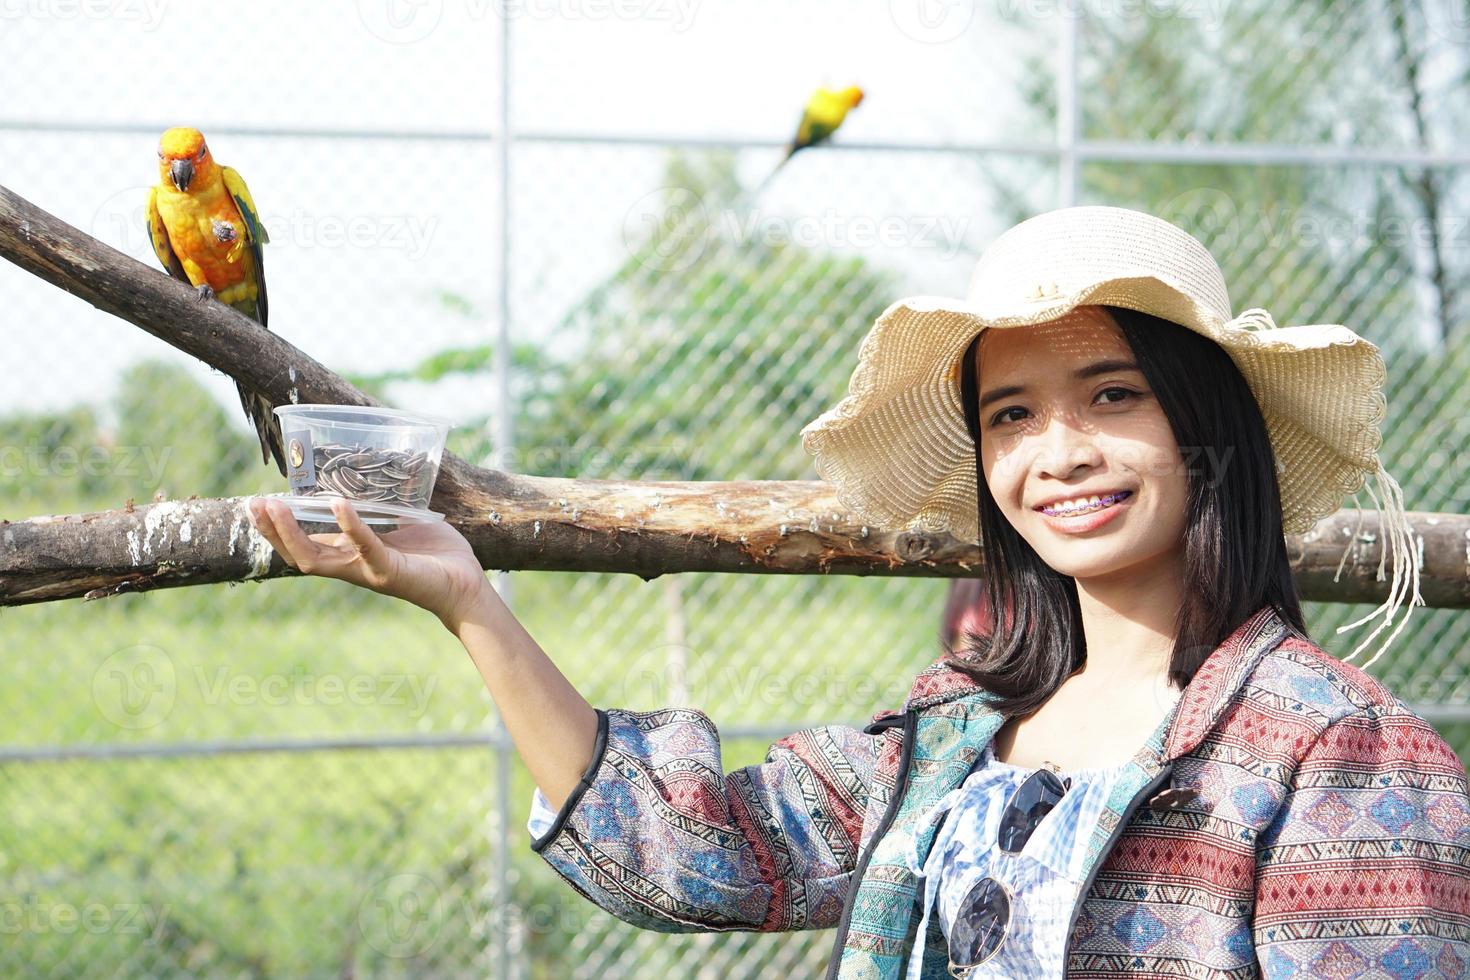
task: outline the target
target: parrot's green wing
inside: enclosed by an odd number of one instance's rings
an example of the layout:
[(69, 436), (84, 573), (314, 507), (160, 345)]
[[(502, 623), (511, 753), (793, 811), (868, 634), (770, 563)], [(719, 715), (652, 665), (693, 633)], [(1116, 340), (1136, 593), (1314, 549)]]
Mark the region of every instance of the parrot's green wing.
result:
[(261, 245), (270, 241), (268, 235), (258, 216), (258, 212), (245, 182), (233, 168), (223, 165), (220, 169), (225, 186), (235, 203), (243, 220), (253, 268), (251, 272), (257, 287), (257, 313), (255, 319), (264, 326), (267, 321), (267, 297)]
[(837, 128), (832, 122), (808, 108), (801, 117), (795, 137), (790, 146), (790, 153), (823, 143), (830, 138)]
[(149, 191), (147, 218), (150, 241), (157, 257), (168, 273), (173, 277), (186, 283), (190, 281), (179, 259), (173, 249), (160, 213), (157, 206), (157, 188), (153, 187)]

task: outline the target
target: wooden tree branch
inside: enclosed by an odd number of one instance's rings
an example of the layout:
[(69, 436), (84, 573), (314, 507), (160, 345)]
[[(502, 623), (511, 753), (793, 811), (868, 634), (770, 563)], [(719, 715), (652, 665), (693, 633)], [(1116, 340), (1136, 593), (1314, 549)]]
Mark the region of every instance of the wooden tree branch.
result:
[[(648, 579), (667, 573), (697, 571), (962, 577), (981, 573), (979, 550), (946, 535), (865, 527), (838, 502), (827, 484), (813, 481), (627, 482), (540, 478), (480, 469), (446, 453), (431, 504), (465, 535), (486, 568), (629, 572)], [(296, 574), (248, 524), (242, 498), (190, 499), (95, 513), (0, 522), (0, 606)], [(0, 187), (0, 255), (102, 309), (125, 319), (279, 402), (376, 403), (280, 337), (220, 303), (200, 303), (191, 289), (91, 238)], [(1367, 512), (1338, 581), (1333, 576), (1358, 519), (1356, 511), (1341, 511), (1304, 536), (1288, 539), (1300, 590), (1309, 600), (1379, 602), (1390, 584), (1376, 578), (1379, 550), (1376, 515)], [(1422, 592), (1429, 605), (1470, 609), (1470, 516), (1419, 513), (1410, 515), (1422, 544)]]
[[(646, 579), (677, 571), (954, 577), (984, 574), (978, 550), (945, 534), (884, 530), (864, 525), (845, 512), (828, 485), (817, 481), (669, 482), (616, 482), (513, 476), (504, 480), (505, 491), (469, 491), (470, 508), (449, 519), (468, 538), (485, 568), (634, 573)], [(171, 501), (121, 510), (0, 523), (0, 606), (228, 581), (246, 581), (296, 574), (247, 523), (243, 498)], [(1289, 553), (1302, 594), (1308, 599), (1376, 603), (1386, 596), (1389, 582), (1376, 579), (1380, 545), (1376, 515), (1366, 511), (1338, 581), (1333, 577), (1359, 515), (1350, 509), (1331, 516), (1309, 534), (1288, 538)], [(1430, 606), (1470, 608), (1470, 516), (1410, 513), (1416, 534), (1423, 542), (1422, 593)], [(308, 531), (332, 528), (307, 524)]]

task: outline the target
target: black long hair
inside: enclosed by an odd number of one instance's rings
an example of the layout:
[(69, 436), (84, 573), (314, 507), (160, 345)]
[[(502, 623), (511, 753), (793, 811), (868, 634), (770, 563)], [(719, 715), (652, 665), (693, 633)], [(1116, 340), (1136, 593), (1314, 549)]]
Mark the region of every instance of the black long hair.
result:
[[(1196, 332), (1147, 313), (1105, 305), (1123, 335), (1172, 428), (1188, 472), (1188, 513), (1184, 541), (1184, 597), (1175, 622), (1176, 638), (1168, 669), (1169, 682), (1182, 690), (1210, 653), (1256, 610), (1269, 602), (1289, 626), (1307, 638), (1285, 545), (1275, 461), (1265, 421), (1244, 377), (1222, 347)], [(1005, 714), (1025, 716), (1039, 706), (1086, 661), (1085, 639), (1075, 580), (1050, 568), (1002, 515), (980, 470), (977, 376), (980, 334), (968, 346), (961, 364), (962, 396), (966, 423), (976, 447), (978, 508), (989, 632), (966, 630), (956, 646), (946, 645), (946, 662), (996, 696), (993, 706)]]

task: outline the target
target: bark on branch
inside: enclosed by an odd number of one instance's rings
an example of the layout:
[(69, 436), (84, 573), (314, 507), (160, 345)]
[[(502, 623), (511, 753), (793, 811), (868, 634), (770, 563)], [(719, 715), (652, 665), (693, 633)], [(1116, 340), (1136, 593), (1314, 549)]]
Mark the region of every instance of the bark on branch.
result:
[[(953, 577), (983, 574), (978, 549), (944, 534), (883, 530), (863, 524), (844, 510), (825, 483), (813, 481), (671, 482), (618, 482), (511, 476), (496, 490), (469, 489), (464, 510), (446, 517), (469, 539), (484, 567), (497, 569), (627, 572), (648, 579), (667, 573), (702, 571), (789, 574), (835, 574)], [(171, 501), (113, 511), (0, 523), (0, 606), (217, 582), (257, 580), (295, 573), (248, 524), (242, 498)], [(1389, 582), (1376, 579), (1381, 540), (1374, 512), (1365, 512), (1357, 539), (1351, 538), (1358, 512), (1347, 509), (1322, 522), (1309, 534), (1288, 538), (1289, 554), (1304, 598), (1340, 602), (1377, 602), (1386, 596)], [(1470, 516), (1410, 513), (1416, 535), (1423, 539), (1422, 593), (1430, 606), (1470, 608), (1470, 574), (1466, 573)], [(1345, 547), (1350, 549), (1339, 580), (1333, 580)], [(330, 525), (306, 525), (308, 531), (334, 530)]]
[[(949, 577), (981, 574), (979, 551), (946, 535), (865, 527), (836, 500), (827, 484), (813, 481), (627, 482), (539, 478), (482, 469), (445, 453), (431, 505), (466, 535), (485, 568), (630, 572), (648, 580), (664, 573), (699, 571), (795, 574), (827, 573)], [(249, 526), (242, 498), (187, 499), (103, 512), (0, 522), (0, 606), (295, 574)], [(127, 320), (279, 402), (377, 403), (280, 337), (220, 303), (200, 303), (190, 288), (78, 231), (0, 186), (0, 255), (95, 306)], [(1359, 516), (1345, 510), (1288, 542), (1300, 589), (1309, 600), (1379, 602), (1390, 584), (1376, 579), (1380, 542), (1375, 514), (1367, 513), (1338, 581), (1333, 578)], [(1410, 513), (1423, 546), (1422, 593), (1431, 606), (1470, 608), (1470, 516)]]

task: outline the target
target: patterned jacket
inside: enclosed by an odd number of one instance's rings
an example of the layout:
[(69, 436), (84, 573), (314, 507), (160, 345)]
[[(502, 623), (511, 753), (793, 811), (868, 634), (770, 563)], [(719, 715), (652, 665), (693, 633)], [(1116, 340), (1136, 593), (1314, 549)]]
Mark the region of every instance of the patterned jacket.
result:
[[(1296, 634), (1266, 605), (1212, 652), (1180, 697), (1164, 738), (1140, 748), (1094, 831), (1067, 951), (1067, 977), (1464, 977), (1470, 973), (1470, 810), (1465, 767), (1440, 735), (1374, 679)], [(865, 729), (823, 725), (775, 741), (763, 763), (724, 773), (717, 727), (698, 709), (601, 710), (593, 761), (551, 827), (530, 846), (581, 894), (626, 922), (661, 932), (837, 928), (828, 978), (899, 978), (919, 920), (915, 877), (897, 860), (925, 806), (961, 783), (1003, 720), (969, 678), (937, 662), (917, 676), (902, 711), (881, 711)], [(943, 939), (929, 938), (922, 977), (946, 977)]]

